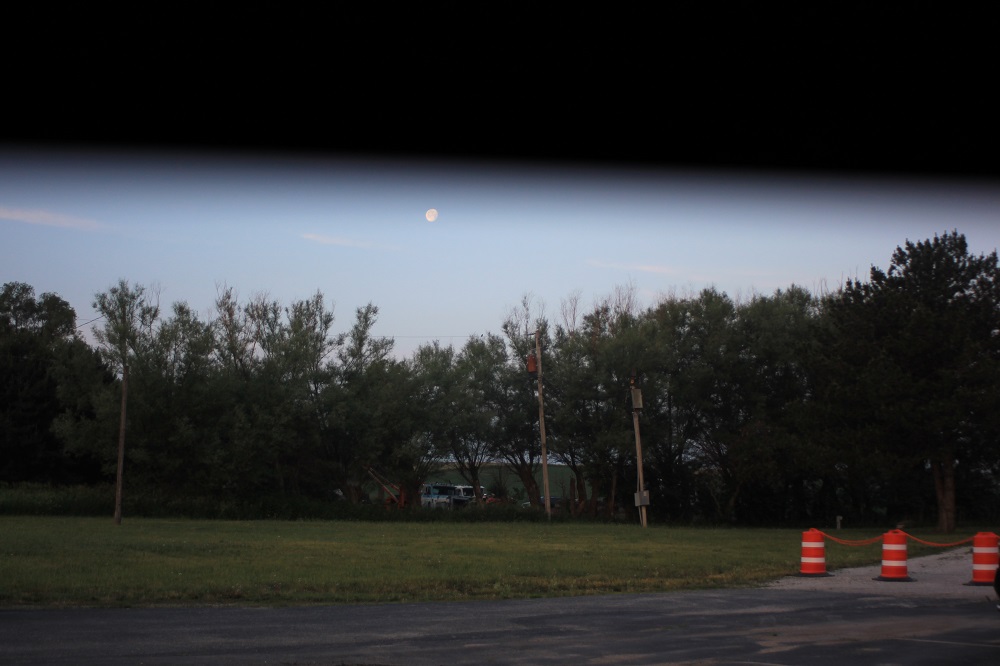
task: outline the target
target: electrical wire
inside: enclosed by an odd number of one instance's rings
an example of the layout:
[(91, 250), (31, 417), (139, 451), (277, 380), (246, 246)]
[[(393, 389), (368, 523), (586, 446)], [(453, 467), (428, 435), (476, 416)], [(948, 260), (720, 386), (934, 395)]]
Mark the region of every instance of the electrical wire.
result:
[(105, 318), (105, 315), (101, 315), (84, 323), (78, 326), (77, 326), (75, 330), (79, 330), (79, 329), (84, 327), (85, 326), (101, 319)]

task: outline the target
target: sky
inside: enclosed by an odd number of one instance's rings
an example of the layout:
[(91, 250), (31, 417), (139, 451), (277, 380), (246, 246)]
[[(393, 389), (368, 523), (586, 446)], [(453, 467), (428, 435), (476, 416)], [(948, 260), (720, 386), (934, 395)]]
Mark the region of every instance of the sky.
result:
[(694, 295), (708, 286), (740, 299), (798, 285), (814, 293), (836, 289), (850, 278), (867, 279), (871, 266), (887, 268), (896, 247), (957, 229), (966, 236), (972, 254), (989, 253), (1000, 247), (1000, 182), (717, 170), (693, 171), (606, 165), (299, 156), (5, 149), (0, 145), (0, 281), (29, 283), (37, 294), (56, 292), (75, 309), (81, 331), (91, 341), (94, 296), (124, 279), (157, 291), (164, 315), (180, 300), (206, 320), (214, 317), (213, 304), (222, 286), (232, 287), (242, 303), (261, 292), (285, 306), (321, 292), (335, 316), (334, 332), (349, 331), (357, 308), (372, 302), (380, 311), (373, 334), (392, 337), (400, 359), (433, 340), (460, 348), (470, 336), (500, 332), (504, 317), (526, 297), (554, 323), (559, 323), (561, 302), (576, 294), (583, 310), (622, 287), (634, 287), (642, 306), (651, 306), (666, 295)]

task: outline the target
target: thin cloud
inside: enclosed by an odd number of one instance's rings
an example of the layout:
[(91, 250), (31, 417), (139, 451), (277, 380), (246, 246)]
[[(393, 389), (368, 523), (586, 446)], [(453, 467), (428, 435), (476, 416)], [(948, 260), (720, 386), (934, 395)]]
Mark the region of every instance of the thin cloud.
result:
[(23, 223), (27, 224), (93, 231), (101, 229), (104, 225), (94, 220), (75, 217), (40, 209), (19, 209), (0, 207), (0, 219)]
[(307, 233), (300, 236), (302, 238), (309, 241), (321, 244), (343, 247), (348, 247), (368, 249), (379, 251), (398, 252), (401, 247), (393, 245), (382, 245), (364, 241), (360, 241), (348, 238), (332, 236), (327, 236), (319, 234)]
[(601, 268), (607, 268), (619, 270), (631, 271), (664, 275), (677, 275), (681, 273), (680, 269), (672, 267), (659, 265), (637, 264), (625, 264), (605, 262), (593, 260), (587, 263), (593, 266)]
[(322, 244), (349, 247), (367, 248), (371, 247), (371, 243), (362, 242), (340, 237), (325, 236), (317, 234), (302, 234), (301, 237), (307, 240)]

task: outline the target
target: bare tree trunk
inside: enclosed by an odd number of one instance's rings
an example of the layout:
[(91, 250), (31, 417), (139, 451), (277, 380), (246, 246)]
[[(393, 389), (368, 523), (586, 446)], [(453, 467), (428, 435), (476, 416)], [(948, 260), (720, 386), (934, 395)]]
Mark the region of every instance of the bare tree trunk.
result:
[(938, 529), (944, 533), (952, 533), (956, 528), (956, 511), (954, 459), (949, 455), (945, 455), (939, 460), (932, 462), (932, 466), (938, 509)]
[(274, 463), (275, 473), (276, 479), (278, 483), (279, 490), (282, 497), (286, 496), (285, 480), (281, 464), (279, 460), (275, 460)]
[(726, 506), (724, 520), (732, 522), (736, 522), (736, 510), (737, 502), (742, 490), (742, 481), (737, 481), (726, 503)]
[(528, 498), (532, 506), (543, 506), (541, 495), (537, 482), (533, 475), (520, 473), (519, 469), (519, 477), (525, 489), (528, 494)]
[(588, 501), (586, 485), (583, 475), (580, 473), (576, 473), (570, 485), (576, 488), (576, 509), (573, 515), (580, 515), (585, 509)]
[(514, 472), (520, 481), (532, 506), (543, 506), (543, 502), (541, 499), (541, 492), (537, 480), (535, 479), (533, 466), (521, 460), (507, 459), (505, 463), (507, 469)]
[(606, 503), (607, 517), (610, 518), (614, 517), (615, 513), (615, 501), (617, 489), (618, 474), (615, 474), (612, 479), (611, 489), (610, 494)]
[(599, 478), (595, 477), (590, 478), (591, 491), (590, 496), (586, 503), (586, 510), (588, 516), (595, 517), (598, 515), (598, 500), (601, 496), (604, 489)]

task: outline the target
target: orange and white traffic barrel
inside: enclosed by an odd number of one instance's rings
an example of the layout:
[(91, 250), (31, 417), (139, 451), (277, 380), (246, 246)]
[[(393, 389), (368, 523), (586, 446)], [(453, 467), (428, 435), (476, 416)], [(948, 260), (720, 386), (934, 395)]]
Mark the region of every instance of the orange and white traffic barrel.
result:
[(973, 570), (972, 579), (967, 585), (993, 585), (1000, 562), (1000, 549), (998, 545), (1000, 538), (996, 533), (978, 532), (973, 539)]
[(825, 554), (825, 544), (822, 532), (814, 528), (802, 533), (802, 549), (800, 575), (805, 576), (827, 576)]
[(914, 580), (908, 576), (907, 565), (907, 534), (897, 529), (893, 529), (883, 535), (883, 548), (881, 574), (875, 580), (884, 581), (907, 582)]

